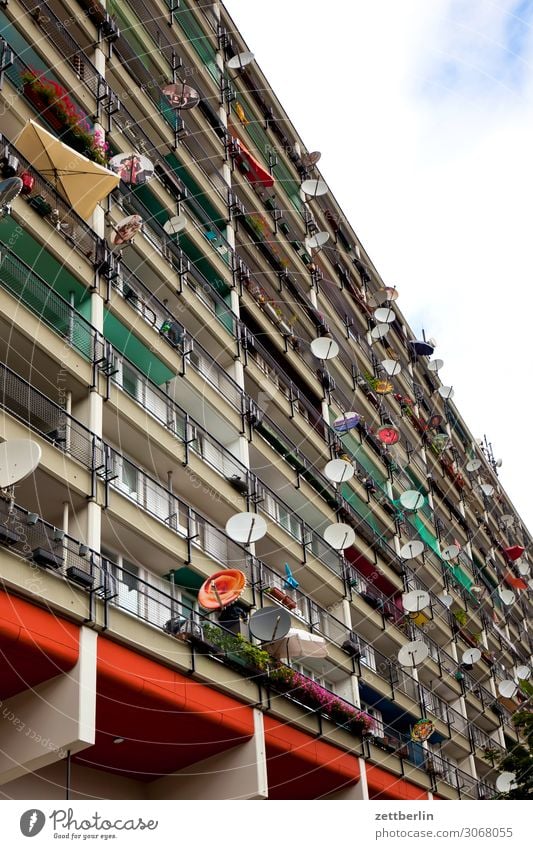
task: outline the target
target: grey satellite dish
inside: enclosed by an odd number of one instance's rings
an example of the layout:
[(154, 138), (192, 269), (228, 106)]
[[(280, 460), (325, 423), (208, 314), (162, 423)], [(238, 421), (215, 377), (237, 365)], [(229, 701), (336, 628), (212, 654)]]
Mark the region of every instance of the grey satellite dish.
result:
[(444, 365), (444, 361), (441, 359), (437, 358), (434, 360), (429, 362), (428, 365), (428, 369), (433, 372), (438, 372)]
[(453, 597), (447, 593), (443, 593), (439, 595), (438, 594), (438, 598), (445, 607), (449, 609), (453, 603)]
[(482, 654), (478, 648), (473, 648), (467, 650), (463, 652), (462, 657), (462, 662), (467, 665), (471, 665), (478, 662), (481, 658)]
[(400, 496), (400, 504), (406, 509), (415, 511), (421, 508), (425, 502), (425, 497), (421, 493), (416, 490), (405, 490)]
[(409, 612), (418, 612), (429, 606), (430, 602), (430, 597), (428, 592), (424, 590), (412, 590), (402, 595), (402, 604), (405, 610)]
[(485, 496), (489, 497), (493, 495), (494, 493), (494, 487), (490, 484), (481, 484), (479, 488), (480, 488), (480, 490)]
[(505, 679), (498, 683), (498, 691), (501, 696), (505, 698), (512, 698), (518, 690), (518, 686), (513, 680), (509, 679)]
[(515, 522), (514, 516), (511, 514), (502, 514), (500, 517), (500, 522), (503, 527), (512, 527), (514, 524), (514, 520)]
[(321, 180), (309, 179), (302, 182), (301, 187), (302, 190), (307, 196), (315, 198), (324, 195), (329, 191), (325, 182)]
[(330, 546), (336, 550), (343, 550), (353, 545), (355, 541), (355, 533), (353, 529), (350, 525), (343, 523), (334, 523), (325, 528), (324, 535), (324, 539)]
[(329, 232), (325, 231), (321, 231), (306, 239), (305, 243), (308, 249), (312, 250), (319, 249), (325, 245), (329, 240), (330, 236)]
[(526, 562), (519, 562), (518, 565), (518, 569), (519, 573), (521, 576), (525, 576), (529, 574), (530, 572), (530, 565)]
[(515, 668), (515, 673), (517, 678), (521, 680), (528, 680), (531, 674), (531, 671), (529, 667), (525, 665), (520, 665)]
[(163, 226), (164, 231), (169, 235), (176, 235), (185, 230), (187, 226), (187, 218), (183, 213), (178, 215), (174, 216), (166, 221)]
[(446, 561), (450, 561), (456, 559), (460, 553), (460, 549), (456, 544), (451, 544), (443, 549), (441, 553), (441, 558)]
[(429, 656), (429, 649), (427, 645), (420, 640), (409, 642), (402, 647), (398, 653), (398, 660), (401, 665), (405, 667), (415, 667), (424, 661)]
[(438, 388), (438, 392), (444, 400), (450, 400), (454, 395), (454, 391), (452, 387), (446, 386), (441, 386)]
[(390, 331), (390, 327), (389, 324), (384, 323), (376, 325), (372, 330), (371, 335), (372, 339), (377, 340), (384, 338)]
[(283, 608), (273, 607), (268, 607), (257, 610), (250, 618), (249, 625), (250, 634), (262, 642), (269, 642), (282, 638), (286, 636), (291, 626), (291, 618), (289, 612)]
[(379, 323), (385, 323), (389, 324), (395, 321), (396, 316), (394, 312), (391, 308), (387, 307), (380, 307), (374, 311), (373, 318)]
[(317, 164), (321, 157), (321, 152), (317, 151), (312, 151), (302, 156), (302, 163), (304, 167), (309, 168), (313, 167)]
[(322, 360), (332, 359), (338, 356), (339, 350), (338, 344), (335, 340), (328, 337), (319, 337), (312, 340), (310, 344), (311, 350), (314, 356)]
[(413, 540), (401, 546), (400, 553), (400, 557), (405, 560), (411, 559), (418, 556), (423, 553), (425, 547), (423, 542), (420, 540)]
[(516, 784), (516, 774), (509, 772), (503, 772), (498, 775), (496, 782), (496, 789), (501, 793), (508, 793)]
[(327, 478), (333, 482), (338, 483), (344, 482), (349, 480), (353, 477), (355, 470), (352, 464), (342, 459), (333, 459), (327, 463), (324, 469), (324, 473)]
[(233, 540), (240, 543), (249, 544), (257, 541), (264, 537), (267, 531), (267, 524), (264, 518), (255, 513), (247, 512), (244, 512), (233, 515), (227, 522), (225, 528), (227, 535)]
[(233, 70), (241, 70), (253, 61), (255, 57), (253, 53), (249, 51), (245, 51), (240, 53), (239, 53), (229, 59), (226, 63), (227, 67)]
[(465, 468), (467, 472), (474, 472), (480, 469), (482, 465), (482, 461), (476, 458), (468, 461)]
[(511, 590), (498, 588), (498, 593), (501, 600), (506, 606), (510, 606), (515, 602), (516, 598), (515, 594)]
[(401, 365), (398, 361), (390, 359), (386, 359), (380, 362), (385, 371), (389, 376), (395, 376), (401, 373), (402, 369)]
[(10, 205), (15, 198), (19, 195), (23, 187), (22, 179), (16, 176), (12, 176), (4, 180), (0, 181), (0, 219), (10, 212)]
[(0, 489), (8, 488), (22, 481), (33, 473), (39, 464), (42, 452), (39, 444), (34, 441), (26, 439), (12, 439), (0, 444)]

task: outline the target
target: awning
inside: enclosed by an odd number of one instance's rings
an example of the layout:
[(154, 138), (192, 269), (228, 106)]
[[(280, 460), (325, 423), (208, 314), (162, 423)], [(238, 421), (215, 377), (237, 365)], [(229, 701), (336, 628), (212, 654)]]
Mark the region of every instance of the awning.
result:
[(244, 166), (244, 172), (247, 179), (252, 183), (260, 183), (266, 188), (271, 188), (274, 184), (274, 178), (266, 168), (253, 156), (240, 139), (232, 136), (232, 140), (237, 153), (237, 158)]
[(118, 185), (120, 177), (112, 171), (90, 160), (62, 142), (34, 121), (29, 121), (19, 135), (15, 143), (17, 148), (36, 170), (52, 183), (57, 193), (69, 203), (72, 208), (82, 219), (87, 220), (93, 213), (98, 203), (106, 197)]
[(508, 570), (504, 575), (504, 579), (507, 584), (512, 587), (521, 590), (527, 590), (528, 586), (527, 582), (523, 579), (515, 576)]
[(268, 647), (270, 652), (274, 657), (291, 659), (322, 658), (327, 657), (327, 652), (326, 643), (323, 637), (303, 630), (291, 628), (288, 633), (283, 639), (277, 640)]

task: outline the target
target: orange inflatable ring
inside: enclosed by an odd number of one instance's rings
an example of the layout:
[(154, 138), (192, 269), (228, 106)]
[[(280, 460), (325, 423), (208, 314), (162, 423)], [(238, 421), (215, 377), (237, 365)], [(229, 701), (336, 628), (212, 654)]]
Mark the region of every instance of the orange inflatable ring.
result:
[(246, 585), (246, 576), (242, 571), (234, 569), (228, 569), (215, 573), (206, 580), (201, 587), (198, 594), (198, 602), (203, 609), (214, 610), (221, 609), (235, 602), (242, 594)]

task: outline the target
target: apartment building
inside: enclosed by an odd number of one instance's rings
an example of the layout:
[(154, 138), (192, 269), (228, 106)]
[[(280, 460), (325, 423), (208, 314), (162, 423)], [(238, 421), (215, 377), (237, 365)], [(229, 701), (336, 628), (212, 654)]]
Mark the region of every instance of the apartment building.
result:
[[(499, 481), (491, 448), (475, 439), (439, 377), (439, 351), (426, 339), (416, 339), (401, 309), (401, 295), (381, 278), (320, 174), (318, 156), (300, 139), (223, 4), (188, 0), (1, 0), (1, 190), (22, 189), (10, 202), (0, 196), (0, 314), (2, 440), (31, 439), (42, 451), (36, 471), (0, 493), (0, 792), (3, 798), (232, 799), (486, 799), (496, 796), (494, 758), (518, 739), (511, 716), (524, 700), (519, 684), (531, 663), (530, 535)], [(247, 578), (237, 602), (210, 610), (200, 604), (206, 580), (228, 568)], [(253, 636), (254, 616), (267, 608), (277, 623), (289, 616), (295, 646)], [(244, 512), (267, 522), (263, 537), (238, 541), (229, 520)], [(115, 181), (101, 174), (117, 157), (125, 167)], [(63, 141), (72, 152), (54, 144), (43, 131)]]

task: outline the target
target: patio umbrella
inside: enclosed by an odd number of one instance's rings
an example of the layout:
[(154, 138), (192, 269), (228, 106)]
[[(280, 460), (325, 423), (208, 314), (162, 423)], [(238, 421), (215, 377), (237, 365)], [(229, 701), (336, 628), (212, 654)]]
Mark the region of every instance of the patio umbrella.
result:
[(54, 185), (56, 192), (68, 202), (72, 208), (82, 219), (87, 220), (93, 213), (98, 203), (110, 193), (119, 183), (118, 175), (106, 168), (90, 160), (63, 143), (34, 121), (29, 121), (19, 135), (15, 145), (20, 152), (31, 164), (39, 172)]
[(283, 639), (277, 640), (269, 646), (269, 651), (274, 657), (281, 658), (299, 659), (314, 658), (325, 658), (327, 655), (326, 642), (321, 636), (299, 629), (291, 628), (288, 633)]

